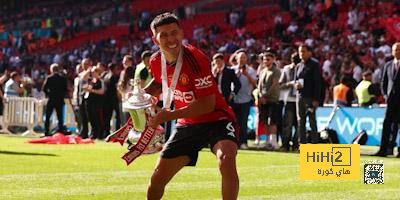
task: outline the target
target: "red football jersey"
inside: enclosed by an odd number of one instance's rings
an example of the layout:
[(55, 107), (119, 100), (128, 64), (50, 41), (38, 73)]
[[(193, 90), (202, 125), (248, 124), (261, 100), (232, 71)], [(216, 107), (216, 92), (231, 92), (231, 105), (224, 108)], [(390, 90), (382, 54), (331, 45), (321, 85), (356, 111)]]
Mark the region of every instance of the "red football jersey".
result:
[[(215, 94), (216, 102), (214, 111), (203, 115), (191, 118), (184, 118), (178, 119), (177, 124), (178, 126), (183, 125), (217, 121), (225, 119), (234, 121), (234, 114), (231, 108), (227, 104), (219, 91), (211, 72), (210, 62), (207, 58), (201, 51), (190, 45), (183, 45), (183, 61), (181, 70), (174, 93), (174, 102), (176, 109), (185, 107), (195, 100), (203, 96)], [(162, 84), (161, 75), (161, 52), (159, 51), (152, 55), (150, 62), (151, 73), (154, 78), (156, 83)], [(175, 68), (175, 65), (167, 65), (168, 87), (170, 86)]]

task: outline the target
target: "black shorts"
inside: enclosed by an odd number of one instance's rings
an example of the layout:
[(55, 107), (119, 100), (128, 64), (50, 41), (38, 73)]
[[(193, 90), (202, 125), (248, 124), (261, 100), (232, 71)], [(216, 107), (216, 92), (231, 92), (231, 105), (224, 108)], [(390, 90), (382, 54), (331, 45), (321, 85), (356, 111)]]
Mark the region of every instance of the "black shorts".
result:
[(161, 153), (161, 158), (173, 158), (185, 155), (189, 156), (190, 161), (186, 166), (195, 166), (197, 162), (198, 154), (199, 151), (208, 144), (210, 144), (211, 151), (216, 143), (222, 140), (230, 140), (238, 144), (238, 136), (237, 131), (238, 131), (233, 122), (225, 120), (221, 121), (191, 125), (184, 126), (176, 128), (176, 134), (171, 135), (169, 139), (165, 145), (165, 147)]
[(259, 121), (267, 125), (276, 125), (279, 121), (281, 118), (281, 114), (280, 107), (278, 103), (269, 103), (265, 104), (260, 104), (259, 107)]

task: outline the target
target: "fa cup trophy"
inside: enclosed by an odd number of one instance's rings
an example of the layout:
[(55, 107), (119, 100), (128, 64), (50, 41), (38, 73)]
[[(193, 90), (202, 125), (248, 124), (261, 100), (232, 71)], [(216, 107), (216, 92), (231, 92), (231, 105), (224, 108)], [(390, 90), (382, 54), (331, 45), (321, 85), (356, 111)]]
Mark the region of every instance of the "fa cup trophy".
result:
[(129, 112), (130, 118), (126, 124), (114, 133), (109, 135), (106, 139), (107, 142), (118, 142), (122, 145), (127, 139), (130, 144), (128, 148), (129, 151), (122, 157), (128, 165), (138, 157), (143, 154), (152, 154), (161, 151), (162, 147), (161, 143), (164, 138), (164, 130), (160, 125), (156, 128), (149, 127), (147, 124), (149, 118), (155, 115), (155, 105), (158, 101), (149, 94), (145, 93), (144, 89), (141, 88), (140, 84), (140, 80), (131, 79), (129, 84), (133, 85), (133, 91), (126, 93), (129, 97), (123, 102), (122, 106), (124, 112)]

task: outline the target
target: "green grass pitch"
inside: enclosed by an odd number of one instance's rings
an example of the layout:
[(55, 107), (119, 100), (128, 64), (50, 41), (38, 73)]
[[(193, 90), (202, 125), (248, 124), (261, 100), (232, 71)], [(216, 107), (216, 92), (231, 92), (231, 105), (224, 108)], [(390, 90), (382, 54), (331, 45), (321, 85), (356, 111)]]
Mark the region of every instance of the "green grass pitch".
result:
[[(4, 135), (0, 135), (0, 200), (17, 199), (85, 199), (114, 199), (118, 200), (129, 199), (135, 200), (145, 199), (147, 184), (153, 170), (158, 154), (140, 157), (128, 167), (120, 158), (127, 149), (115, 144), (109, 144), (97, 140), (96, 144), (82, 145), (42, 145), (25, 143), (26, 138)], [(247, 200), (268, 199), (325, 199), (400, 199), (400, 158), (381, 158), (362, 156), (360, 165), (361, 175), (359, 181), (300, 181), (299, 154), (291, 153), (256, 151), (239, 151), (237, 161), (240, 183), (239, 199)], [(178, 200), (185, 199), (220, 199), (220, 176), (218, 171), (215, 157), (208, 149), (204, 149), (200, 154), (197, 167), (186, 167), (171, 181), (167, 188), (163, 199)], [(384, 160), (385, 185), (363, 185), (363, 160)], [(377, 147), (362, 147), (361, 151), (363, 154), (375, 152)]]

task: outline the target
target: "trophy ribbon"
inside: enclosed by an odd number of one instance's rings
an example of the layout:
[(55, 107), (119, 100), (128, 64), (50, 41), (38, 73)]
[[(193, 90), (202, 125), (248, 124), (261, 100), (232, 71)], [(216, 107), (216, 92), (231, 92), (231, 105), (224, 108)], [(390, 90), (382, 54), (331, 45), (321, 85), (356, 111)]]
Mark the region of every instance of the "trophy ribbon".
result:
[[(136, 158), (143, 154), (144, 152), (151, 142), (156, 134), (156, 132), (158, 132), (162, 131), (162, 127), (160, 126), (156, 128), (154, 128), (147, 126), (143, 132), (142, 133), (140, 138), (137, 143), (133, 146), (129, 147), (129, 151), (122, 156), (122, 160), (123, 158), (125, 160), (127, 165), (128, 165), (133, 162)], [(157, 151), (161, 150), (161, 146), (160, 149)]]
[(106, 137), (105, 141), (108, 142), (119, 142), (122, 146), (125, 141), (130, 131), (133, 127), (133, 123), (131, 118), (130, 116), (126, 124), (118, 130)]

